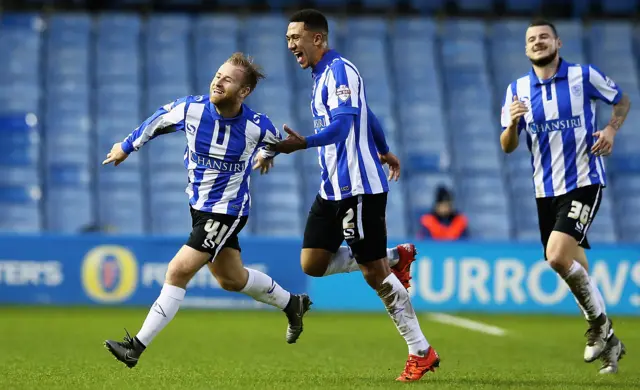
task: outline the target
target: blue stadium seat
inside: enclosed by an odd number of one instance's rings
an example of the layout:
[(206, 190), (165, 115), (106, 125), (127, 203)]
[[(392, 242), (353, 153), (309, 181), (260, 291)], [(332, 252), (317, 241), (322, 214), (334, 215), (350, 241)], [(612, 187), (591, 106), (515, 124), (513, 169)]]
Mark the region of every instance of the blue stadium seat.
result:
[(41, 188), (35, 184), (30, 186), (6, 186), (0, 187), (0, 231), (12, 233), (33, 233), (42, 231), (43, 223), (40, 208), (40, 203), (42, 195)]
[(416, 37), (422, 40), (429, 40), (434, 38), (437, 27), (435, 22), (433, 19), (426, 17), (397, 17), (393, 22), (391, 28), (390, 28), (394, 38), (403, 38)]
[(196, 78), (196, 90), (205, 92), (209, 90), (209, 86), (219, 67), (235, 52), (239, 50), (238, 39), (234, 37), (230, 38), (224, 37), (211, 37), (199, 35), (195, 39), (194, 53), (196, 60), (195, 64)]
[(401, 239), (406, 237), (410, 234), (409, 230), (410, 222), (412, 226), (414, 221), (409, 221), (407, 218), (405, 195), (405, 185), (399, 181), (399, 182), (390, 182), (390, 189), (388, 194), (386, 218), (388, 237)]
[(367, 9), (374, 10), (387, 10), (387, 9), (395, 7), (399, 1), (400, 0), (360, 0), (362, 1), (362, 5)]
[(92, 175), (88, 165), (84, 164), (50, 162), (47, 168), (47, 189), (45, 196), (47, 219), (47, 230), (55, 232), (75, 233), (94, 222), (93, 209)]
[(345, 32), (348, 36), (357, 37), (365, 37), (375, 39), (384, 39), (389, 35), (387, 19), (379, 17), (368, 16), (366, 17), (355, 17), (347, 19), (345, 25)]
[(187, 171), (183, 166), (178, 166), (179, 161), (176, 161), (176, 165), (171, 167), (157, 168), (151, 164), (149, 174), (149, 190), (148, 194), (150, 206), (149, 213), (150, 232), (153, 234), (164, 234), (185, 235), (189, 233), (191, 228), (191, 219), (189, 209), (189, 197), (185, 192), (188, 181)]
[(431, 210), (434, 204), (435, 196), (435, 192), (438, 186), (443, 185), (455, 191), (454, 182), (451, 176), (445, 173), (413, 173), (409, 176), (408, 189), (409, 187), (408, 197), (410, 209), (410, 215), (419, 215), (427, 211)]
[(501, 171), (501, 160), (499, 159), (498, 150), (499, 148), (495, 139), (488, 138), (485, 136), (467, 136), (464, 138), (455, 137), (453, 145), (454, 147), (455, 163), (458, 172), (471, 173), (483, 173), (499, 174)]
[(422, 13), (427, 13), (431, 14), (444, 8), (445, 0), (410, 0), (409, 3), (412, 7), (416, 9)]
[(457, 193), (464, 210), (470, 212), (475, 211), (503, 213), (506, 214), (509, 206), (504, 182), (501, 176), (497, 174), (465, 174), (457, 176)]
[(605, 15), (625, 15), (627, 16), (632, 15), (638, 12), (638, 2), (634, 0), (599, 0), (600, 5)]
[[(144, 208), (148, 201), (143, 201), (143, 191), (141, 183), (141, 177), (137, 182), (138, 184), (117, 185), (113, 184), (107, 187), (102, 187), (98, 189), (97, 199), (98, 203), (98, 220), (101, 227), (109, 227), (119, 234), (142, 234), (145, 232), (144, 219), (145, 212)], [(120, 167), (115, 168), (109, 167), (115, 169), (119, 169)]]
[(471, 239), (482, 240), (507, 241), (511, 239), (511, 231), (512, 233), (511, 223), (508, 214), (505, 212), (499, 213), (480, 211), (475, 212), (465, 211), (469, 222), (469, 235)]
[(240, 22), (235, 14), (227, 13), (217, 13), (213, 15), (199, 15), (195, 17), (193, 22), (194, 24), (193, 30), (196, 38), (203, 35), (210, 39), (217, 39), (222, 37), (210, 36), (220, 31), (225, 31), (224, 35), (230, 39), (237, 39), (238, 32), (241, 26)]
[(488, 26), (484, 21), (475, 19), (448, 19), (443, 24), (442, 37), (449, 41), (463, 41), (467, 40), (476, 41), (484, 41)]
[(0, 186), (18, 186), (39, 185), (41, 182), (39, 170), (40, 152), (40, 138), (35, 115), (16, 114), (9, 116), (0, 116), (0, 136), (2, 140), (0, 144), (0, 171), (4, 173), (0, 177)]
[(506, 9), (511, 12), (525, 12), (530, 13), (539, 11), (542, 5), (542, 0), (506, 0)]
[(456, 3), (459, 9), (465, 11), (485, 11), (487, 12), (492, 10), (494, 5), (494, 0), (456, 0)]

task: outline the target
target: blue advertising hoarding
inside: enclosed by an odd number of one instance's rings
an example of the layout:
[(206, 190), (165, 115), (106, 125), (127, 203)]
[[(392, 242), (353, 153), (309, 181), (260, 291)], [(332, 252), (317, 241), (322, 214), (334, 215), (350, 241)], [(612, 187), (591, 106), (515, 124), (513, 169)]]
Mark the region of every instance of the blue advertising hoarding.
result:
[[(107, 305), (125, 305), (148, 306), (155, 300), (163, 283), (168, 262), (184, 241), (180, 238), (123, 237), (111, 236), (16, 236), (0, 236), (0, 304)], [(412, 287), (410, 291), (416, 310), (448, 312), (544, 313), (577, 314), (578, 309), (566, 285), (541, 258), (540, 244), (459, 242), (451, 243), (422, 242), (417, 244), (420, 253), (412, 268)], [(243, 237), (241, 241), (244, 264), (267, 273), (285, 288), (293, 292), (308, 292), (314, 302), (313, 310), (379, 311), (384, 309), (377, 296), (364, 281), (359, 272), (315, 278), (305, 276), (299, 266), (300, 240)], [(610, 245), (594, 245), (595, 249), (588, 251), (592, 274), (601, 290), (610, 314), (640, 315), (640, 246)], [(204, 267), (189, 285), (183, 306), (206, 308), (266, 308), (245, 295), (223, 291)]]
[[(0, 236), (0, 303), (79, 305), (93, 304), (114, 305), (150, 305), (156, 299), (163, 284), (168, 263), (183, 243), (183, 239), (85, 236)], [(305, 290), (306, 279), (299, 266), (299, 246), (293, 244), (282, 246), (277, 241), (253, 239), (249, 245), (243, 245), (242, 254), (246, 258), (245, 265), (266, 272), (285, 288), (295, 292)], [(247, 295), (223, 291), (205, 266), (196, 275), (189, 285), (183, 306), (219, 308), (263, 308), (268, 306), (256, 302)]]
[[(544, 261), (540, 244), (459, 242), (449, 243), (421, 242), (416, 245), (419, 251), (418, 258), (412, 267), (412, 287), (410, 291), (414, 307), (417, 311), (460, 312), (543, 313), (571, 314), (580, 312), (567, 286)], [(606, 302), (608, 312), (613, 314), (640, 315), (640, 246), (606, 245), (594, 245), (594, 249), (587, 251), (590, 262), (590, 273), (595, 279)], [(354, 273), (311, 279), (310, 288), (316, 308), (329, 308), (333, 310), (360, 311), (383, 310), (383, 306), (376, 294), (367, 285), (360, 274)]]

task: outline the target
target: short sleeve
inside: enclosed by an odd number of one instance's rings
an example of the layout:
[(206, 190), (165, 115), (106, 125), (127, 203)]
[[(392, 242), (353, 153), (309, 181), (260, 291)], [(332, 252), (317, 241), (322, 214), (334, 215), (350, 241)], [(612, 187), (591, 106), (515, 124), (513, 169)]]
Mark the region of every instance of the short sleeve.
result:
[(598, 69), (592, 65), (589, 65), (587, 69), (588, 77), (585, 84), (586, 84), (591, 98), (601, 100), (611, 105), (613, 104), (617, 104), (622, 96), (622, 91), (615, 82)]
[(332, 117), (342, 114), (358, 114), (360, 110), (359, 104), (360, 78), (355, 69), (341, 61), (338, 61), (332, 65), (328, 75), (326, 84), (327, 92), (327, 105)]
[(506, 129), (509, 125), (511, 121), (510, 114), (510, 106), (513, 99), (513, 94), (511, 84), (507, 89), (503, 102), (501, 110), (501, 124), (503, 129)]

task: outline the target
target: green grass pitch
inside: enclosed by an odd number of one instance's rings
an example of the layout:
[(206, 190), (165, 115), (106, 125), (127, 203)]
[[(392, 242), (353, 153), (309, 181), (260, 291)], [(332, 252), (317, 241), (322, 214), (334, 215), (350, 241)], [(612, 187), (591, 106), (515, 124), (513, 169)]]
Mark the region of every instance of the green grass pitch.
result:
[(354, 314), (310, 312), (306, 319), (304, 332), (297, 344), (289, 345), (284, 341), (286, 320), (283, 314), (275, 312), (252, 312), (181, 310), (173, 321), (154, 341), (143, 355), (137, 367), (129, 369), (114, 359), (102, 345), (106, 338), (122, 339), (125, 326), (134, 335), (147, 314), (147, 308), (40, 308), (0, 307), (0, 389), (169, 389), (390, 389), (402, 387), (440, 389), (640, 389), (640, 318), (614, 318), (615, 331), (627, 345), (627, 354), (620, 364), (620, 373), (612, 376), (598, 375), (599, 361), (589, 364), (582, 362), (585, 322), (580, 317), (497, 315), (469, 315), (465, 317), (503, 328), (508, 332), (503, 336), (494, 336), (431, 321), (426, 313), (420, 315), (422, 329), (441, 356), (441, 368), (434, 373), (429, 373), (419, 382), (407, 384), (393, 382), (403, 368), (407, 353), (406, 346), (386, 314)]

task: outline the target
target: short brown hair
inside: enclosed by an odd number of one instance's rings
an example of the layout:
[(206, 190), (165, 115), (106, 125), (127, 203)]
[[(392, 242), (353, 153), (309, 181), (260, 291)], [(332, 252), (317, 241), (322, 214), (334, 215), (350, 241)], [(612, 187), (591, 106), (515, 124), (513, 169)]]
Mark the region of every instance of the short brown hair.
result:
[(255, 63), (252, 57), (248, 56), (241, 52), (236, 52), (226, 61), (233, 65), (242, 67), (245, 72), (245, 82), (249, 85), (251, 92), (255, 89), (259, 80), (266, 78), (265, 74), (263, 73), (262, 69), (259, 65)]

